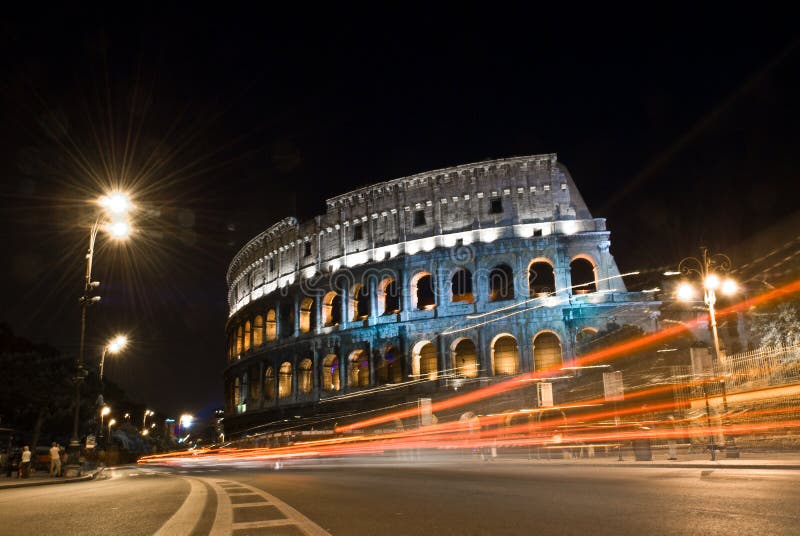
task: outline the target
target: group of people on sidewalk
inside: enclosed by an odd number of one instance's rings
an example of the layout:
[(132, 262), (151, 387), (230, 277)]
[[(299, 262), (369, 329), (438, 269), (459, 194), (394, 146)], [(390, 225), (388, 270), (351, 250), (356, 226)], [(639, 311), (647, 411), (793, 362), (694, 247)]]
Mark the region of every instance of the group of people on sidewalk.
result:
[[(16, 478), (30, 478), (32, 471), (32, 459), (33, 453), (28, 445), (25, 445), (19, 454), (19, 458), (10, 454), (5, 462), (7, 465), (7, 476), (12, 477), (14, 465), (17, 469), (16, 474)], [(66, 465), (66, 452), (64, 448), (54, 441), (49, 450), (50, 465), (49, 470), (50, 477), (58, 477), (62, 476), (62, 462)]]

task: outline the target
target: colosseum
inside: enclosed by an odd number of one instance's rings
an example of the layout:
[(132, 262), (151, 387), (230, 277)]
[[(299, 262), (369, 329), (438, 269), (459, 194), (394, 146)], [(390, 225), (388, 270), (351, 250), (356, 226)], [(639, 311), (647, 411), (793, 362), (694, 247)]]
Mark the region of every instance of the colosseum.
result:
[[(225, 379), (225, 429), (230, 437), (275, 429), (284, 422), (345, 422), (349, 416), (416, 403), (421, 398), (436, 399), (493, 383), (516, 373), (570, 366), (582, 339), (605, 327), (608, 322), (635, 324), (652, 331), (654, 304), (641, 293), (628, 292), (610, 250), (610, 235), (604, 219), (592, 217), (569, 173), (553, 153), (494, 160), (436, 170), (371, 185), (327, 200), (325, 213), (303, 223), (287, 217), (248, 242), (233, 258), (227, 273), (229, 311)], [(494, 411), (532, 404), (530, 392), (521, 392), (492, 406)]]

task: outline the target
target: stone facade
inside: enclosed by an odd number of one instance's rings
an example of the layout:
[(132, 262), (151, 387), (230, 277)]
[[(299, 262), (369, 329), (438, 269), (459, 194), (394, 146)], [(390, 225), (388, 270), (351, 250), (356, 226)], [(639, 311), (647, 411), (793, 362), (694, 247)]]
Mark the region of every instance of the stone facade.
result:
[(455, 388), (468, 389), (517, 372), (546, 369), (573, 360), (580, 337), (603, 328), (610, 319), (653, 329), (652, 303), (639, 293), (628, 293), (610, 251), (610, 240), (604, 219), (592, 218), (567, 169), (551, 154), (488, 161), (438, 170), (376, 184), (328, 200), (326, 213), (304, 223), (288, 217), (251, 240), (232, 260), (227, 275), (230, 316), (227, 324), (228, 364), (225, 374), (227, 433), (248, 430), (290, 414), (299, 416), (347, 410), (357, 400), (358, 407), (381, 407), (398, 399), (411, 400), (419, 396), (445, 396)]

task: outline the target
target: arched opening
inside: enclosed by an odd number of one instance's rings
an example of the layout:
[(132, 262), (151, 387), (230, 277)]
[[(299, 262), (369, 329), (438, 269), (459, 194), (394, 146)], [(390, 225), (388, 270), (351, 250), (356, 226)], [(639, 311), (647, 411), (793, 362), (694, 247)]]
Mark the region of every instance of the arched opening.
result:
[(502, 264), (493, 268), (489, 274), (489, 301), (494, 302), (514, 299), (514, 292), (513, 271), (507, 264)]
[(478, 362), (478, 358), (475, 345), (470, 339), (461, 339), (455, 346), (453, 350), (454, 360), (454, 365), (456, 369), (456, 374), (466, 378), (474, 378), (478, 377), (479, 369)]
[(238, 376), (234, 378), (233, 387), (233, 403), (238, 413), (238, 408), (241, 402), (241, 381)]
[(415, 345), (412, 354), (412, 372), (414, 376), (421, 379), (434, 380), (438, 379), (438, 366), (437, 353), (435, 345), (429, 341), (421, 341)]
[(530, 266), (528, 275), (530, 296), (535, 297), (549, 294), (556, 291), (555, 278), (553, 265), (545, 261), (535, 261)]
[(399, 383), (403, 381), (403, 375), (404, 361), (401, 353), (395, 346), (390, 346), (385, 350), (384, 355), (376, 372), (376, 376), (378, 380), (379, 384), (395, 383)]
[(291, 337), (294, 333), (295, 313), (293, 303), (285, 303), (279, 305), (280, 321), (280, 336), (283, 338)]
[(263, 345), (264, 341), (264, 317), (261, 315), (257, 315), (254, 320), (253, 331), (253, 346), (256, 347)]
[(265, 398), (268, 400), (275, 400), (275, 375), (273, 366), (268, 366), (265, 371), (264, 378), (264, 386)]
[(244, 340), (243, 331), (243, 326), (239, 325), (236, 332), (236, 354), (239, 355), (243, 352), (243, 338)]
[(335, 326), (341, 323), (341, 296), (335, 291), (329, 291), (323, 298), (322, 305), (323, 321), (323, 325), (327, 327)]
[(367, 285), (357, 284), (353, 287), (352, 299), (352, 321), (364, 320), (370, 316), (371, 309), (369, 289)]
[(335, 354), (329, 354), (323, 359), (322, 366), (322, 372), (321, 376), (322, 382), (322, 389), (327, 392), (336, 391), (340, 390), (339, 357)]
[(276, 340), (277, 336), (277, 329), (276, 314), (275, 309), (271, 309), (267, 312), (266, 321), (266, 339), (268, 342)]
[(236, 340), (236, 336), (235, 332), (232, 332), (229, 337), (228, 344), (228, 356), (229, 360), (233, 360), (236, 354), (235, 349)]
[(368, 353), (364, 350), (356, 350), (349, 356), (348, 385), (351, 387), (368, 387), (370, 384), (370, 366)]
[(586, 294), (597, 291), (596, 280), (596, 275), (595, 268), (592, 262), (583, 257), (579, 257), (572, 260), (570, 267), (572, 294)]
[(251, 344), (251, 336), (252, 334), (251, 323), (248, 319), (244, 325), (243, 349), (246, 353), (246, 351), (250, 350)]
[(291, 396), (292, 392), (292, 366), (290, 362), (283, 362), (280, 367), (279, 372), (279, 383), (278, 387), (279, 391), (279, 398), (287, 398)]
[(534, 347), (533, 352), (535, 372), (546, 371), (554, 369), (559, 369), (563, 366), (562, 351), (560, 340), (556, 334), (552, 332), (542, 332), (535, 337), (533, 343)]
[(311, 297), (302, 299), (300, 306), (300, 329), (301, 333), (308, 333), (314, 331), (316, 327), (316, 317), (314, 307), (315, 300)]
[(580, 330), (576, 335), (576, 342), (579, 349), (584, 347), (595, 337), (598, 332), (598, 329), (593, 327), (585, 327)]
[(300, 393), (305, 394), (311, 393), (313, 388), (313, 382), (312, 369), (313, 367), (311, 359), (306, 358), (306, 359), (301, 360), (298, 366), (298, 389)]
[(472, 274), (467, 268), (459, 267), (453, 274), (451, 280), (451, 286), (452, 302), (474, 303), (474, 298), (472, 284)]
[(246, 412), (246, 405), (248, 401), (247, 397), (249, 392), (249, 377), (247, 372), (243, 372), (241, 377), (240, 392), (239, 399), (240, 397), (241, 410)]
[(509, 375), (517, 373), (519, 360), (517, 344), (515, 338), (510, 335), (501, 335), (494, 340), (492, 347), (492, 351), (493, 371), (494, 375)]
[(393, 278), (383, 279), (378, 287), (378, 293), (379, 315), (389, 315), (398, 313), (400, 310), (400, 297), (396, 280)]
[(426, 272), (420, 272), (415, 275), (411, 282), (411, 292), (413, 308), (419, 310), (429, 310), (435, 308), (435, 295), (433, 283), (433, 279), (430, 273)]

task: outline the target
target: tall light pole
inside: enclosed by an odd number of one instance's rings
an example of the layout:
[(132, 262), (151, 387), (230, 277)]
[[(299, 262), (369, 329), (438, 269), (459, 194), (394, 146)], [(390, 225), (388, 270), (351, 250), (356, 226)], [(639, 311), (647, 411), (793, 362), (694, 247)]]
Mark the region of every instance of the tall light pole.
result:
[(116, 424), (116, 419), (112, 418), (111, 418), (108, 423), (108, 438), (111, 439), (111, 427)]
[(121, 352), (126, 347), (128, 340), (125, 335), (118, 335), (111, 340), (104, 346), (100, 361), (99, 374), (99, 378), (101, 385), (101, 393), (103, 386), (104, 363), (107, 352), (114, 354)]
[(110, 406), (103, 406), (100, 411), (99, 443), (103, 443), (103, 425), (104, 417), (110, 414), (111, 410)]
[(148, 409), (144, 410), (142, 429), (143, 429), (143, 433), (145, 436), (144, 432), (146, 432), (146, 417), (154, 415), (154, 412)]
[[(72, 435), (69, 446), (69, 465), (79, 466), (80, 444), (79, 431), (80, 397), (81, 384), (87, 375), (84, 365), (84, 356), (86, 321), (86, 311), (88, 307), (101, 301), (99, 296), (93, 296), (93, 292), (99, 287), (99, 281), (92, 281), (92, 266), (96, 237), (101, 227), (106, 228), (113, 237), (119, 239), (125, 238), (129, 234), (130, 228), (125, 216), (131, 207), (128, 197), (121, 193), (114, 193), (99, 199), (98, 204), (104, 209), (97, 217), (90, 230), (88, 250), (86, 254), (86, 264), (83, 293), (80, 298), (81, 314), (80, 342), (75, 375), (73, 379), (75, 384), (75, 403)], [(80, 474), (80, 466), (74, 472)]]
[[(737, 292), (738, 288), (736, 282), (732, 279), (724, 277), (731, 269), (732, 263), (729, 257), (723, 254), (709, 255), (707, 248), (703, 247), (701, 251), (701, 257), (689, 257), (682, 260), (678, 267), (678, 273), (687, 277), (698, 276), (702, 284), (703, 294), (703, 301), (709, 313), (714, 349), (714, 357), (717, 370), (721, 367), (722, 356), (720, 348), (715, 309), (717, 298), (717, 290), (726, 295), (731, 295)], [(727, 458), (739, 458), (739, 453), (732, 438), (725, 432), (725, 428), (729, 425), (726, 382), (724, 373), (721, 377), (723, 410), (723, 433)], [(690, 301), (694, 299), (695, 293), (695, 288), (689, 281), (682, 281), (677, 288), (677, 298), (683, 301)], [(673, 272), (668, 272), (664, 275), (677, 275)]]

